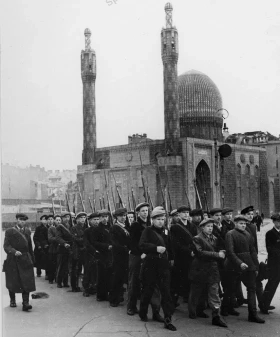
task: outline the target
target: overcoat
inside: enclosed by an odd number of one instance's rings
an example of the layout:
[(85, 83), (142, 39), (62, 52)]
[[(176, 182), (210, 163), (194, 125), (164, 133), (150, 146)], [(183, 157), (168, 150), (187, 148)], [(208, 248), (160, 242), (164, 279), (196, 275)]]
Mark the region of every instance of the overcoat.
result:
[(274, 228), (273, 228), (266, 233), (266, 247), (268, 254), (268, 263), (267, 261), (269, 276), (271, 277), (275, 275), (276, 277), (280, 279), (280, 233)]
[(50, 226), (48, 229), (48, 233), (49, 249), (48, 253), (51, 254), (56, 254), (57, 252), (57, 248), (58, 246), (56, 238), (56, 227), (54, 226)]
[[(18, 229), (14, 227), (6, 230), (5, 234), (4, 245), (4, 249), (7, 254), (7, 258), (4, 262), (3, 270), (6, 275), (6, 285), (7, 289), (14, 293), (31, 292), (36, 290), (35, 284), (34, 271), (34, 257), (32, 249), (31, 237), (26, 230), (25, 233), (21, 233)], [(23, 254), (20, 256), (15, 256), (15, 251), (19, 251)]]
[[(109, 231), (106, 228), (103, 224), (99, 223), (99, 225), (95, 227), (90, 228), (85, 231), (85, 243), (88, 251), (90, 250), (94, 250), (98, 251), (97, 257), (99, 261), (105, 264), (111, 265), (112, 261), (112, 254), (110, 250), (108, 249), (111, 244)], [(86, 233), (87, 230), (87, 235)]]
[(48, 248), (49, 250), (48, 243), (48, 228), (42, 224), (40, 224), (40, 225), (36, 227), (35, 232), (33, 237), (33, 241), (35, 246), (34, 252), (35, 262), (35, 267), (42, 269), (46, 269), (48, 258)]

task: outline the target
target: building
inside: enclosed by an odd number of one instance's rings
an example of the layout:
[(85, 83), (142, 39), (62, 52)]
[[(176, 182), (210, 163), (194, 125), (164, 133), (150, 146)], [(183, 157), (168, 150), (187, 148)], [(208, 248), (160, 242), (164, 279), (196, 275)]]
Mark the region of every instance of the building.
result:
[(83, 89), (84, 145), (82, 159), (82, 165), (78, 166), (77, 179), (81, 188), (87, 209), (90, 210), (89, 198), (97, 200), (109, 199), (110, 204), (119, 207), (119, 200), (116, 194), (116, 187), (127, 207), (132, 207), (133, 195), (137, 202), (147, 199), (147, 191), (154, 205), (163, 204), (163, 199), (168, 200), (168, 209), (189, 203), (192, 208), (199, 207), (208, 208), (222, 206), (231, 206), (237, 211), (252, 203), (265, 214), (269, 213), (266, 150), (252, 146), (233, 144), (224, 144), (226, 127), (223, 134), (223, 110), (222, 97), (216, 85), (207, 75), (195, 70), (188, 71), (178, 76), (177, 67), (179, 56), (179, 46), (178, 32), (173, 23), (172, 13), (173, 9), (171, 3), (165, 5), (166, 27), (161, 30), (161, 53), (163, 65), (164, 121), (164, 140), (154, 140), (147, 138), (147, 134), (130, 136), (126, 145), (98, 148), (96, 144), (96, 119), (95, 102), (96, 56), (90, 45), (90, 30), (85, 30), (86, 47), (81, 54), (81, 70)]

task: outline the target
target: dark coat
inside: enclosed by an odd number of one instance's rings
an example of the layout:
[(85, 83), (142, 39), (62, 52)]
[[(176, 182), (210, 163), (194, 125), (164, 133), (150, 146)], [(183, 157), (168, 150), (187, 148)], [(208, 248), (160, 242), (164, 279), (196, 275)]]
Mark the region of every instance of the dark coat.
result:
[(84, 237), (84, 233), (85, 229), (82, 226), (78, 225), (73, 225), (75, 226), (71, 227), (70, 232), (72, 235), (73, 239), (72, 250), (72, 254), (73, 252), (72, 258), (77, 259), (79, 259), (80, 256), (85, 253)]
[(183, 268), (188, 269), (193, 259), (191, 254), (194, 250), (193, 237), (197, 235), (197, 227), (192, 223), (188, 222), (186, 227), (180, 219), (176, 223), (172, 225), (170, 230), (171, 236), (171, 242), (174, 255), (174, 265)]
[(266, 240), (266, 247), (268, 254), (268, 263), (267, 261), (269, 274), (270, 276), (274, 275), (280, 278), (280, 233), (274, 228), (270, 229), (266, 234), (265, 242)]
[[(30, 235), (22, 234), (18, 229), (14, 228), (6, 229), (4, 243), (4, 249), (7, 254), (7, 258), (4, 262), (3, 270), (6, 275), (6, 288), (15, 293), (31, 292), (36, 290), (35, 284), (34, 271), (34, 258), (32, 248), (31, 238)], [(23, 254), (20, 256), (15, 256), (15, 251), (19, 251)]]
[(222, 260), (217, 251), (217, 239), (213, 234), (211, 242), (209, 242), (207, 236), (202, 232), (193, 238), (195, 250), (195, 256), (191, 266), (189, 277), (192, 282), (205, 283), (211, 284), (220, 282), (220, 277), (218, 265), (218, 262)]
[[(74, 239), (71, 233), (64, 225), (61, 224), (56, 227), (56, 241), (58, 245), (57, 253), (60, 254), (68, 254), (72, 253), (71, 247), (72, 247), (74, 240)], [(66, 249), (65, 244), (69, 244), (70, 246), (68, 249), (67, 247)]]
[(40, 224), (40, 225), (36, 227), (35, 232), (33, 238), (34, 245), (35, 247), (34, 251), (35, 261), (35, 267), (42, 269), (46, 269), (48, 258), (48, 251), (49, 247), (48, 238), (48, 231), (47, 227), (42, 224)]
[(121, 226), (115, 223), (111, 228), (110, 231), (110, 239), (112, 243), (112, 247), (113, 261), (124, 265), (128, 264), (128, 255), (130, 248), (130, 236), (128, 232), (124, 230)]
[(221, 223), (222, 225), (222, 236), (225, 240), (225, 237), (228, 231), (229, 231), (235, 228), (235, 225), (233, 221), (227, 222), (224, 218)]
[(131, 254), (140, 256), (142, 253), (139, 246), (139, 242), (142, 234), (144, 230), (147, 226), (147, 222), (146, 224), (139, 216), (136, 222), (135, 220), (132, 224), (131, 224), (129, 232), (130, 232), (131, 246)]
[(111, 264), (112, 258), (112, 252), (108, 249), (111, 244), (110, 238), (110, 234), (109, 232), (103, 224), (99, 224), (99, 225), (90, 229), (92, 230), (88, 232), (87, 238), (87, 240), (85, 235), (85, 239), (87, 243), (87, 247), (92, 247), (98, 251), (97, 257), (100, 262)]
[(54, 226), (50, 226), (48, 229), (48, 233), (49, 249), (48, 253), (51, 254), (57, 254), (57, 250), (58, 246), (56, 236), (56, 227)]
[(260, 228), (263, 223), (263, 220), (261, 216), (260, 215), (256, 215), (253, 219), (253, 221), (256, 225), (258, 231), (260, 231)]
[(253, 243), (256, 251), (258, 255), (258, 249), (257, 232), (257, 227), (255, 223), (251, 222), (252, 223), (247, 223), (246, 227), (246, 231), (251, 235), (253, 239)]
[(227, 255), (225, 263), (225, 270), (234, 270), (238, 272), (242, 272), (241, 265), (243, 263), (247, 263), (248, 267), (247, 271), (255, 271), (259, 269), (259, 264), (256, 250), (255, 250), (253, 238), (247, 231), (241, 231), (236, 228), (226, 233), (226, 251)]

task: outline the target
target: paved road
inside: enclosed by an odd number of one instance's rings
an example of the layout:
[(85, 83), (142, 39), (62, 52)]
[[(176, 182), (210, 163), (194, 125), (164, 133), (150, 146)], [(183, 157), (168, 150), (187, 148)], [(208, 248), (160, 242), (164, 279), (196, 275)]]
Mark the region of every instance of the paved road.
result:
[[(266, 318), (266, 324), (256, 324), (247, 322), (247, 307), (238, 308), (241, 314), (238, 318), (230, 316), (226, 318), (229, 329), (211, 327), (210, 319), (189, 320), (186, 304), (182, 304), (176, 311), (174, 317), (174, 322), (178, 330), (177, 332), (170, 332), (164, 329), (161, 323), (157, 323), (150, 320), (146, 324), (140, 321), (138, 316), (131, 317), (126, 314), (125, 305), (112, 309), (107, 302), (96, 302), (95, 295), (85, 299), (81, 293), (69, 293), (65, 288), (59, 289), (54, 285), (50, 285), (43, 278), (36, 278), (37, 292), (46, 292), (50, 297), (46, 299), (32, 299), (33, 311), (27, 313), (21, 311), (21, 295), (17, 295), (18, 308), (10, 308), (8, 294), (4, 283), (2, 283), (3, 293), (3, 337), (71, 337), (77, 336), (82, 337), (125, 337), (129, 336), (136, 337), (163, 337), (167, 336), (204, 337), (229, 337), (233, 336), (271, 337), (280, 336), (280, 288), (273, 301), (277, 309)], [(269, 222), (258, 235), (260, 250), (259, 260), (264, 260), (266, 256), (264, 241), (264, 234), (272, 226)], [(2, 272), (2, 282), (5, 276)]]

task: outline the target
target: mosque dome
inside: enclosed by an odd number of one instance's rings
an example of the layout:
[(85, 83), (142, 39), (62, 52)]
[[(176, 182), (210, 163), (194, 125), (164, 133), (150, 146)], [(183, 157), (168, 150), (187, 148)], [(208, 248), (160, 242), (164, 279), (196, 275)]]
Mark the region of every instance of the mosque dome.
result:
[(219, 140), (223, 140), (222, 131), (223, 122), (222, 111), (222, 97), (215, 83), (206, 75), (201, 72), (195, 70), (191, 70), (179, 76), (178, 77), (179, 112), (180, 122), (180, 133), (181, 137), (189, 137), (214, 140), (212, 139), (216, 138)]

